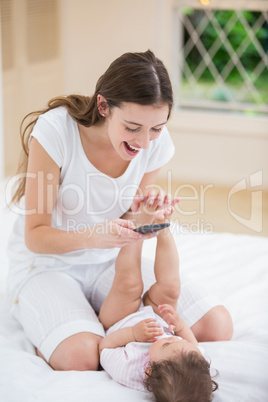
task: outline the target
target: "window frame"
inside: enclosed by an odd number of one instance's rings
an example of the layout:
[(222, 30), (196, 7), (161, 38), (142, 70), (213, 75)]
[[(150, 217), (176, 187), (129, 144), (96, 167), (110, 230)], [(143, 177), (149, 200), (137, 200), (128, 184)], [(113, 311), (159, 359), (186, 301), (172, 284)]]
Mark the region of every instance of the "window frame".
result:
[(248, 115), (235, 111), (231, 111), (215, 109), (201, 109), (182, 107), (178, 106), (179, 81), (179, 54), (178, 49), (183, 26), (178, 17), (179, 10), (184, 7), (191, 8), (205, 9), (209, 8), (218, 9), (243, 9), (255, 11), (268, 11), (268, 1), (266, 0), (238, 0), (234, 1), (230, 0), (210, 0), (210, 4), (206, 6), (201, 3), (202, 0), (172, 0), (172, 12), (173, 24), (171, 77), (174, 90), (174, 107), (169, 124), (169, 128), (185, 132), (202, 133), (217, 135), (237, 136), (259, 138), (268, 138), (268, 115), (264, 114), (256, 115)]

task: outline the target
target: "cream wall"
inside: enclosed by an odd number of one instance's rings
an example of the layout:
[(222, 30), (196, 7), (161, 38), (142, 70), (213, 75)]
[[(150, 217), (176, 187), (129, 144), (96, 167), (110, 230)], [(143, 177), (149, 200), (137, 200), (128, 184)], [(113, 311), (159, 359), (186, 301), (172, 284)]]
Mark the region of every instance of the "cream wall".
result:
[[(18, 114), (21, 118), (21, 110), (28, 111), (42, 107), (47, 99), (58, 94), (80, 93), (90, 95), (93, 91), (98, 78), (115, 58), (127, 51), (144, 51), (150, 48), (163, 60), (169, 71), (175, 87), (176, 65), (176, 35), (173, 24), (173, 10), (180, 1), (166, 0), (59, 0), (59, 17), (60, 47), (57, 59), (46, 64), (20, 67), (20, 73), (13, 74), (15, 80), (13, 86), (9, 85), (11, 75), (5, 76), (4, 89), (4, 110), (13, 110), (14, 115), (11, 120), (5, 113), (6, 135), (5, 155), (10, 167), (5, 171), (10, 173), (14, 167), (14, 147), (18, 146)], [(162, 173), (162, 178), (171, 169), (173, 178), (182, 181), (208, 183), (231, 186), (243, 178), (259, 170), (263, 170), (263, 184), (268, 189), (268, 124), (267, 119), (240, 118), (234, 115), (211, 113), (185, 112), (174, 110), (168, 126), (176, 147), (176, 153), (174, 158)], [(21, 95), (20, 100), (16, 100), (18, 107), (14, 109), (13, 101), (16, 88), (20, 89)], [(16, 24), (23, 24), (23, 12), (16, 11)], [(19, 48), (20, 63), (24, 61), (25, 48)], [(21, 9), (26, 0), (14, 0)], [(23, 42), (18, 34), (17, 43)]]
[(62, 45), (64, 72), (64, 93), (77, 92), (90, 95), (94, 90), (96, 81), (114, 59), (126, 51), (144, 51), (149, 48), (155, 51), (158, 46), (157, 24), (159, 16), (158, 11), (162, 1), (154, 0), (85, 0), (61, 0)]
[(250, 176), (256, 172), (261, 171), (263, 188), (268, 188), (268, 118), (246, 118), (246, 117), (222, 115), (216, 113), (180, 112), (174, 111), (173, 115), (169, 123), (169, 127), (176, 149), (176, 153), (173, 159), (163, 172), (164, 175), (167, 169), (172, 170), (172, 177), (180, 181), (184, 181), (226, 186), (232, 186), (244, 178), (249, 184)]
[[(115, 0), (111, 1), (85, 0), (62, 0), (62, 28), (64, 79), (64, 92), (92, 93), (97, 79), (104, 71), (112, 60), (127, 51), (143, 51), (150, 48), (165, 62), (175, 86), (176, 66), (176, 35), (173, 22), (173, 10), (180, 1), (164, 0)], [(166, 177), (167, 170), (172, 170), (172, 176), (175, 180), (194, 182), (208, 183), (231, 186), (243, 178), (248, 178), (253, 172), (263, 170), (263, 185), (268, 188), (268, 119), (241, 118), (235, 116), (217, 113), (181, 112), (174, 110), (169, 127), (176, 149), (175, 156), (162, 172), (162, 178)]]
[[(21, 146), (19, 130), (22, 118), (29, 112), (44, 108), (48, 100), (62, 92), (62, 78), (61, 51), (59, 41), (59, 31), (56, 26), (52, 29), (52, 22), (56, 25), (60, 11), (56, 3), (44, 3), (39, 0), (35, 0), (36, 3), (29, 3), (25, 0), (1, 0), (1, 10), (3, 14), (1, 21), (5, 23), (5, 42), (3, 46), (10, 60), (9, 64), (2, 72), (3, 127), (0, 138), (4, 152), (4, 167), (5, 177), (16, 173), (21, 151)], [(44, 57), (41, 61), (38, 51), (35, 58), (32, 53), (32, 49), (42, 50), (44, 54), (51, 54), (51, 47), (56, 47), (53, 51), (53, 57)], [(30, 27), (40, 34), (29, 40)], [(43, 25), (46, 35), (41, 36), (43, 31), (36, 24)], [(34, 6), (30, 9), (29, 4)], [(54, 34), (49, 36), (49, 32)]]

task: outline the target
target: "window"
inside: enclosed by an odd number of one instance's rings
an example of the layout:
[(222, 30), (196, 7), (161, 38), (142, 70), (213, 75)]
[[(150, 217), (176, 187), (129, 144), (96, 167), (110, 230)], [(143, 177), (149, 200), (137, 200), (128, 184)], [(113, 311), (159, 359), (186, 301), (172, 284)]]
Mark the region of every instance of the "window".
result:
[(177, 74), (175, 86), (176, 94), (176, 103), (179, 108), (226, 110), (238, 111), (248, 115), (262, 115), (268, 113), (268, 1), (262, 0), (249, 1), (245, 0), (230, 1), (210, 0), (180, 0), (176, 6), (175, 16), (177, 29)]

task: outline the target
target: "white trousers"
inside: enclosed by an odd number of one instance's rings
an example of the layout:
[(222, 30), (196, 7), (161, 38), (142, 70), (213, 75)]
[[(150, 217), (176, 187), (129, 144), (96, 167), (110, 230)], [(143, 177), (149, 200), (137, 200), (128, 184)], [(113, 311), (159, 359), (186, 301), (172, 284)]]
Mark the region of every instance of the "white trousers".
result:
[[(26, 284), (21, 291), (18, 298), (18, 302), (14, 310), (14, 315), (23, 327), (26, 334), (33, 344), (43, 355), (47, 362), (58, 345), (64, 340), (73, 335), (83, 332), (88, 332), (104, 336), (104, 330), (97, 317), (100, 308), (112, 285), (114, 276), (115, 260), (104, 265), (84, 265), (74, 266), (63, 271), (51, 270), (41, 272), (32, 277)], [(208, 294), (206, 290), (198, 286), (192, 281), (182, 276), (182, 284), (177, 313), (190, 327), (211, 309), (220, 303), (217, 297)], [(153, 261), (145, 259), (142, 264), (142, 270), (145, 292), (155, 281), (153, 266)]]

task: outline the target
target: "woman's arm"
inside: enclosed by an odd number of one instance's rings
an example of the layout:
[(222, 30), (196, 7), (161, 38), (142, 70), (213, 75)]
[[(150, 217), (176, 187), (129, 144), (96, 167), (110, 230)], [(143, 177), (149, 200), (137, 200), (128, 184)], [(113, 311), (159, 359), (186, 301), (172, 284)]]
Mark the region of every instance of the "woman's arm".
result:
[[(120, 219), (116, 219), (108, 222), (103, 222), (103, 230), (94, 231), (94, 227), (81, 231), (64, 231), (51, 227), (52, 213), (55, 207), (60, 180), (60, 169), (57, 165), (35, 138), (32, 136), (30, 145), (26, 184), (25, 199), (26, 216), (25, 217), (25, 241), (27, 248), (36, 253), (45, 254), (60, 254), (88, 248), (104, 248), (121, 247), (132, 242), (140, 241), (139, 234), (133, 231), (134, 226), (132, 222)], [(151, 236), (144, 236), (145, 239)]]

